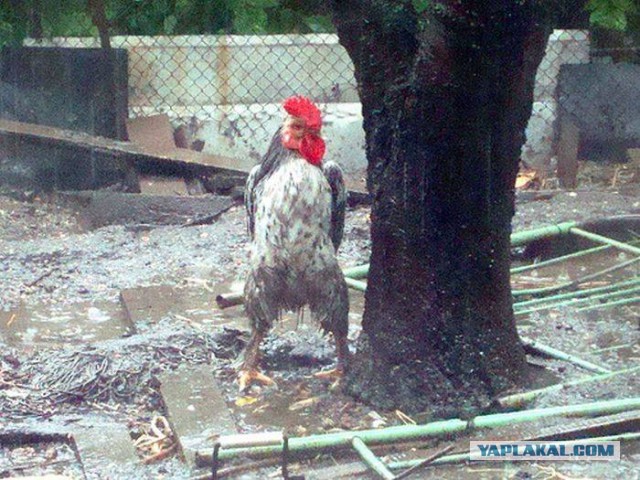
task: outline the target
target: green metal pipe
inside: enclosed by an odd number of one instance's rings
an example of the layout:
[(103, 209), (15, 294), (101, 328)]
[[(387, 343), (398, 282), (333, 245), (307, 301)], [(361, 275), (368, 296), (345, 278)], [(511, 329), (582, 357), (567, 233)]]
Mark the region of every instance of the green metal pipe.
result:
[(571, 298), (582, 297), (605, 292), (617, 290), (626, 287), (632, 287), (636, 285), (640, 285), (640, 278), (636, 278), (624, 281), (600, 287), (596, 287), (588, 289), (578, 290), (570, 292), (524, 301), (513, 303), (514, 308), (528, 307)]
[(352, 440), (352, 445), (359, 455), (365, 464), (379, 476), (384, 479), (389, 480), (394, 480), (395, 476), (387, 467), (367, 446), (360, 438), (356, 436)]
[(551, 293), (555, 291), (559, 291), (564, 289), (576, 287), (581, 283), (587, 282), (626, 268), (636, 263), (640, 262), (640, 257), (635, 257), (620, 263), (595, 272), (584, 276), (570, 282), (565, 283), (549, 287), (545, 287), (540, 289), (522, 290), (512, 290), (512, 296), (521, 296), (525, 294), (530, 294)]
[(526, 296), (537, 295), (549, 293), (554, 293), (562, 290), (568, 288), (572, 287), (575, 285), (573, 281), (564, 283), (547, 287), (536, 288), (530, 289), (517, 289), (519, 290), (512, 289), (512, 297), (517, 298), (517, 297)]
[(365, 282), (348, 277), (345, 276), (345, 281), (348, 287), (358, 291), (365, 292), (367, 284)]
[(631, 305), (631, 304), (640, 303), (640, 297), (632, 297), (634, 298), (623, 299), (602, 304), (579, 308), (577, 311), (591, 311), (620, 306)]
[[(516, 232), (511, 235), (511, 246), (521, 246), (536, 240), (548, 237), (560, 235), (569, 233), (570, 229), (576, 226), (577, 222), (567, 222), (559, 224), (541, 227), (520, 232)], [(365, 264), (348, 268), (343, 270), (345, 277), (356, 279), (366, 278), (368, 275), (370, 264)]]
[(540, 353), (551, 357), (557, 359), (569, 362), (588, 370), (598, 373), (611, 373), (611, 370), (599, 366), (570, 354), (568, 354), (562, 351), (525, 337), (520, 337), (523, 343), (533, 349)]
[[(591, 442), (631, 441), (640, 439), (640, 432), (629, 432), (620, 434), (598, 437), (590, 437), (573, 440), (566, 442), (582, 442), (586, 441)], [(470, 461), (470, 452), (465, 452), (441, 457), (430, 463), (429, 466), (446, 465)], [(390, 462), (388, 465), (389, 468), (395, 470), (410, 468), (421, 463), (423, 459), (413, 459), (415, 460), (410, 460)]]
[(568, 234), (572, 228), (576, 227), (577, 223), (575, 222), (566, 222), (557, 224), (524, 231), (520, 232), (516, 232), (511, 235), (511, 246), (521, 246), (536, 240), (549, 237)]
[(611, 245), (602, 245), (597, 247), (594, 247), (558, 257), (553, 258), (535, 263), (512, 268), (511, 270), (511, 274), (515, 274), (536, 269), (541, 268), (585, 256), (613, 248)]
[[(472, 428), (492, 428), (562, 416), (589, 416), (619, 413), (640, 408), (640, 396), (631, 398), (612, 400), (567, 406), (563, 406), (478, 416), (470, 420), (453, 419), (438, 421), (422, 425), (404, 425), (385, 428), (312, 435), (305, 437), (294, 437), (289, 439), (289, 448), (292, 453), (311, 453), (339, 447), (350, 446), (354, 437), (358, 437), (367, 444), (379, 444), (409, 441), (462, 432)], [(261, 456), (281, 455), (280, 446), (232, 449), (221, 449), (218, 456), (222, 460), (244, 455)], [(205, 452), (197, 452), (196, 461), (199, 466), (211, 465), (212, 453), (209, 449)]]
[[(578, 298), (536, 306), (531, 308), (516, 311), (514, 315), (524, 315), (536, 312), (565, 307), (588, 304), (594, 301), (602, 300), (606, 300), (635, 293), (640, 292), (640, 286), (611, 292), (608, 292), (583, 298)], [(514, 308), (518, 308), (518, 304), (514, 304)]]
[(362, 265), (356, 266), (344, 269), (343, 268), (343, 272), (344, 276), (349, 278), (356, 279), (362, 279), (367, 277), (368, 275), (370, 264), (364, 264)]
[(514, 394), (499, 398), (497, 402), (502, 408), (518, 408), (541, 395), (588, 383), (601, 382), (622, 375), (631, 374), (640, 371), (640, 365), (632, 368), (615, 371), (610, 373), (600, 374), (583, 378), (576, 380), (558, 384), (525, 392)]
[(575, 227), (570, 228), (570, 233), (579, 236), (586, 238), (595, 242), (606, 244), (635, 255), (640, 255), (640, 248), (628, 244), (611, 238), (596, 234), (586, 231), (574, 226)]
[(636, 342), (632, 342), (630, 343), (622, 344), (598, 349), (594, 350), (591, 351), (592, 354), (608, 352), (626, 348), (630, 348), (636, 345)]

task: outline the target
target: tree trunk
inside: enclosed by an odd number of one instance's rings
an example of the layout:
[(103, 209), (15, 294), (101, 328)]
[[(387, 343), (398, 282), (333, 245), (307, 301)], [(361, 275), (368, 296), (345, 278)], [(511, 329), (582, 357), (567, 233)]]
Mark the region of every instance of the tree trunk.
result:
[(528, 2), (430, 2), (431, 7), (418, 15), (410, 2), (363, 0), (356, 2), (333, 2), (334, 21), (341, 41), (353, 59), (363, 111), (369, 167), (368, 184), (375, 197), (372, 209), (372, 253), (362, 332), (347, 387), (353, 394), (382, 407), (445, 414), (485, 406), (496, 394), (516, 384), (525, 371), (525, 356), (517, 334), (511, 304), (509, 265), (511, 221), (514, 211), (514, 186), (525, 129), (531, 111), (535, 73), (544, 51), (550, 30), (538, 20), (538, 14)]
[(92, 21), (98, 30), (101, 46), (104, 49), (110, 49), (111, 47), (110, 43), (109, 30), (110, 25), (106, 13), (104, 0), (88, 0), (88, 7)]

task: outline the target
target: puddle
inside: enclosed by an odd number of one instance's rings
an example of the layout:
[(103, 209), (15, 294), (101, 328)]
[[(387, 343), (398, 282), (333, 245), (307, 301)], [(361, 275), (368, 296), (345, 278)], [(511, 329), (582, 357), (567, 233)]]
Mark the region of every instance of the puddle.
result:
[(39, 344), (54, 345), (74, 345), (99, 341), (120, 337), (133, 333), (133, 327), (127, 320), (119, 304), (107, 302), (86, 302), (66, 305), (55, 304), (47, 305), (21, 306), (15, 309), (7, 311), (0, 311), (0, 333), (7, 343), (14, 346), (22, 345), (26, 346)]

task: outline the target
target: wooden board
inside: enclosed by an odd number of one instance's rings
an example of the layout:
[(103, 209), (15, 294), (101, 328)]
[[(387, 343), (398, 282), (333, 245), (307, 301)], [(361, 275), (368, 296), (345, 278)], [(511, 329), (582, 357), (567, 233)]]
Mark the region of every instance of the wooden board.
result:
[[(187, 167), (199, 172), (208, 173), (224, 172), (247, 175), (251, 167), (244, 167), (233, 157), (214, 155), (176, 147), (163, 150), (153, 147), (88, 135), (80, 132), (33, 124), (0, 119), (0, 146), (4, 139), (17, 139), (21, 142), (34, 143), (55, 147), (60, 145), (74, 148), (76, 150), (85, 152), (84, 159), (88, 162), (92, 159), (99, 157), (105, 157), (132, 164), (139, 162), (153, 162), (163, 164), (172, 164), (179, 167)], [(359, 176), (351, 176), (347, 175), (346, 184), (350, 194), (350, 201), (361, 202), (366, 201), (368, 196), (364, 179)]]

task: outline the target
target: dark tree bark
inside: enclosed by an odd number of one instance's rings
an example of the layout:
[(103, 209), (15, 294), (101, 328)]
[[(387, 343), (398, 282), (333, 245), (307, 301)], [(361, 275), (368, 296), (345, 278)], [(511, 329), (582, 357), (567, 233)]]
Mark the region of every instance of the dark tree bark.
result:
[(496, 394), (516, 384), (526, 369), (525, 355), (517, 334), (512, 310), (509, 277), (509, 241), (514, 205), (514, 186), (525, 128), (531, 112), (535, 72), (543, 55), (550, 30), (532, 1), (432, 1), (427, 11), (417, 14), (411, 1), (364, 0), (345, 2), (332, 2), (334, 20), (340, 40), (353, 60), (363, 111), (369, 167), (367, 180), (374, 197), (372, 212), (372, 252), (362, 334), (347, 386), (351, 393), (380, 406), (447, 414), (486, 405)]
[(92, 22), (98, 30), (101, 46), (104, 49), (111, 49), (109, 33), (110, 24), (106, 14), (104, 0), (88, 0), (87, 6), (91, 16)]

